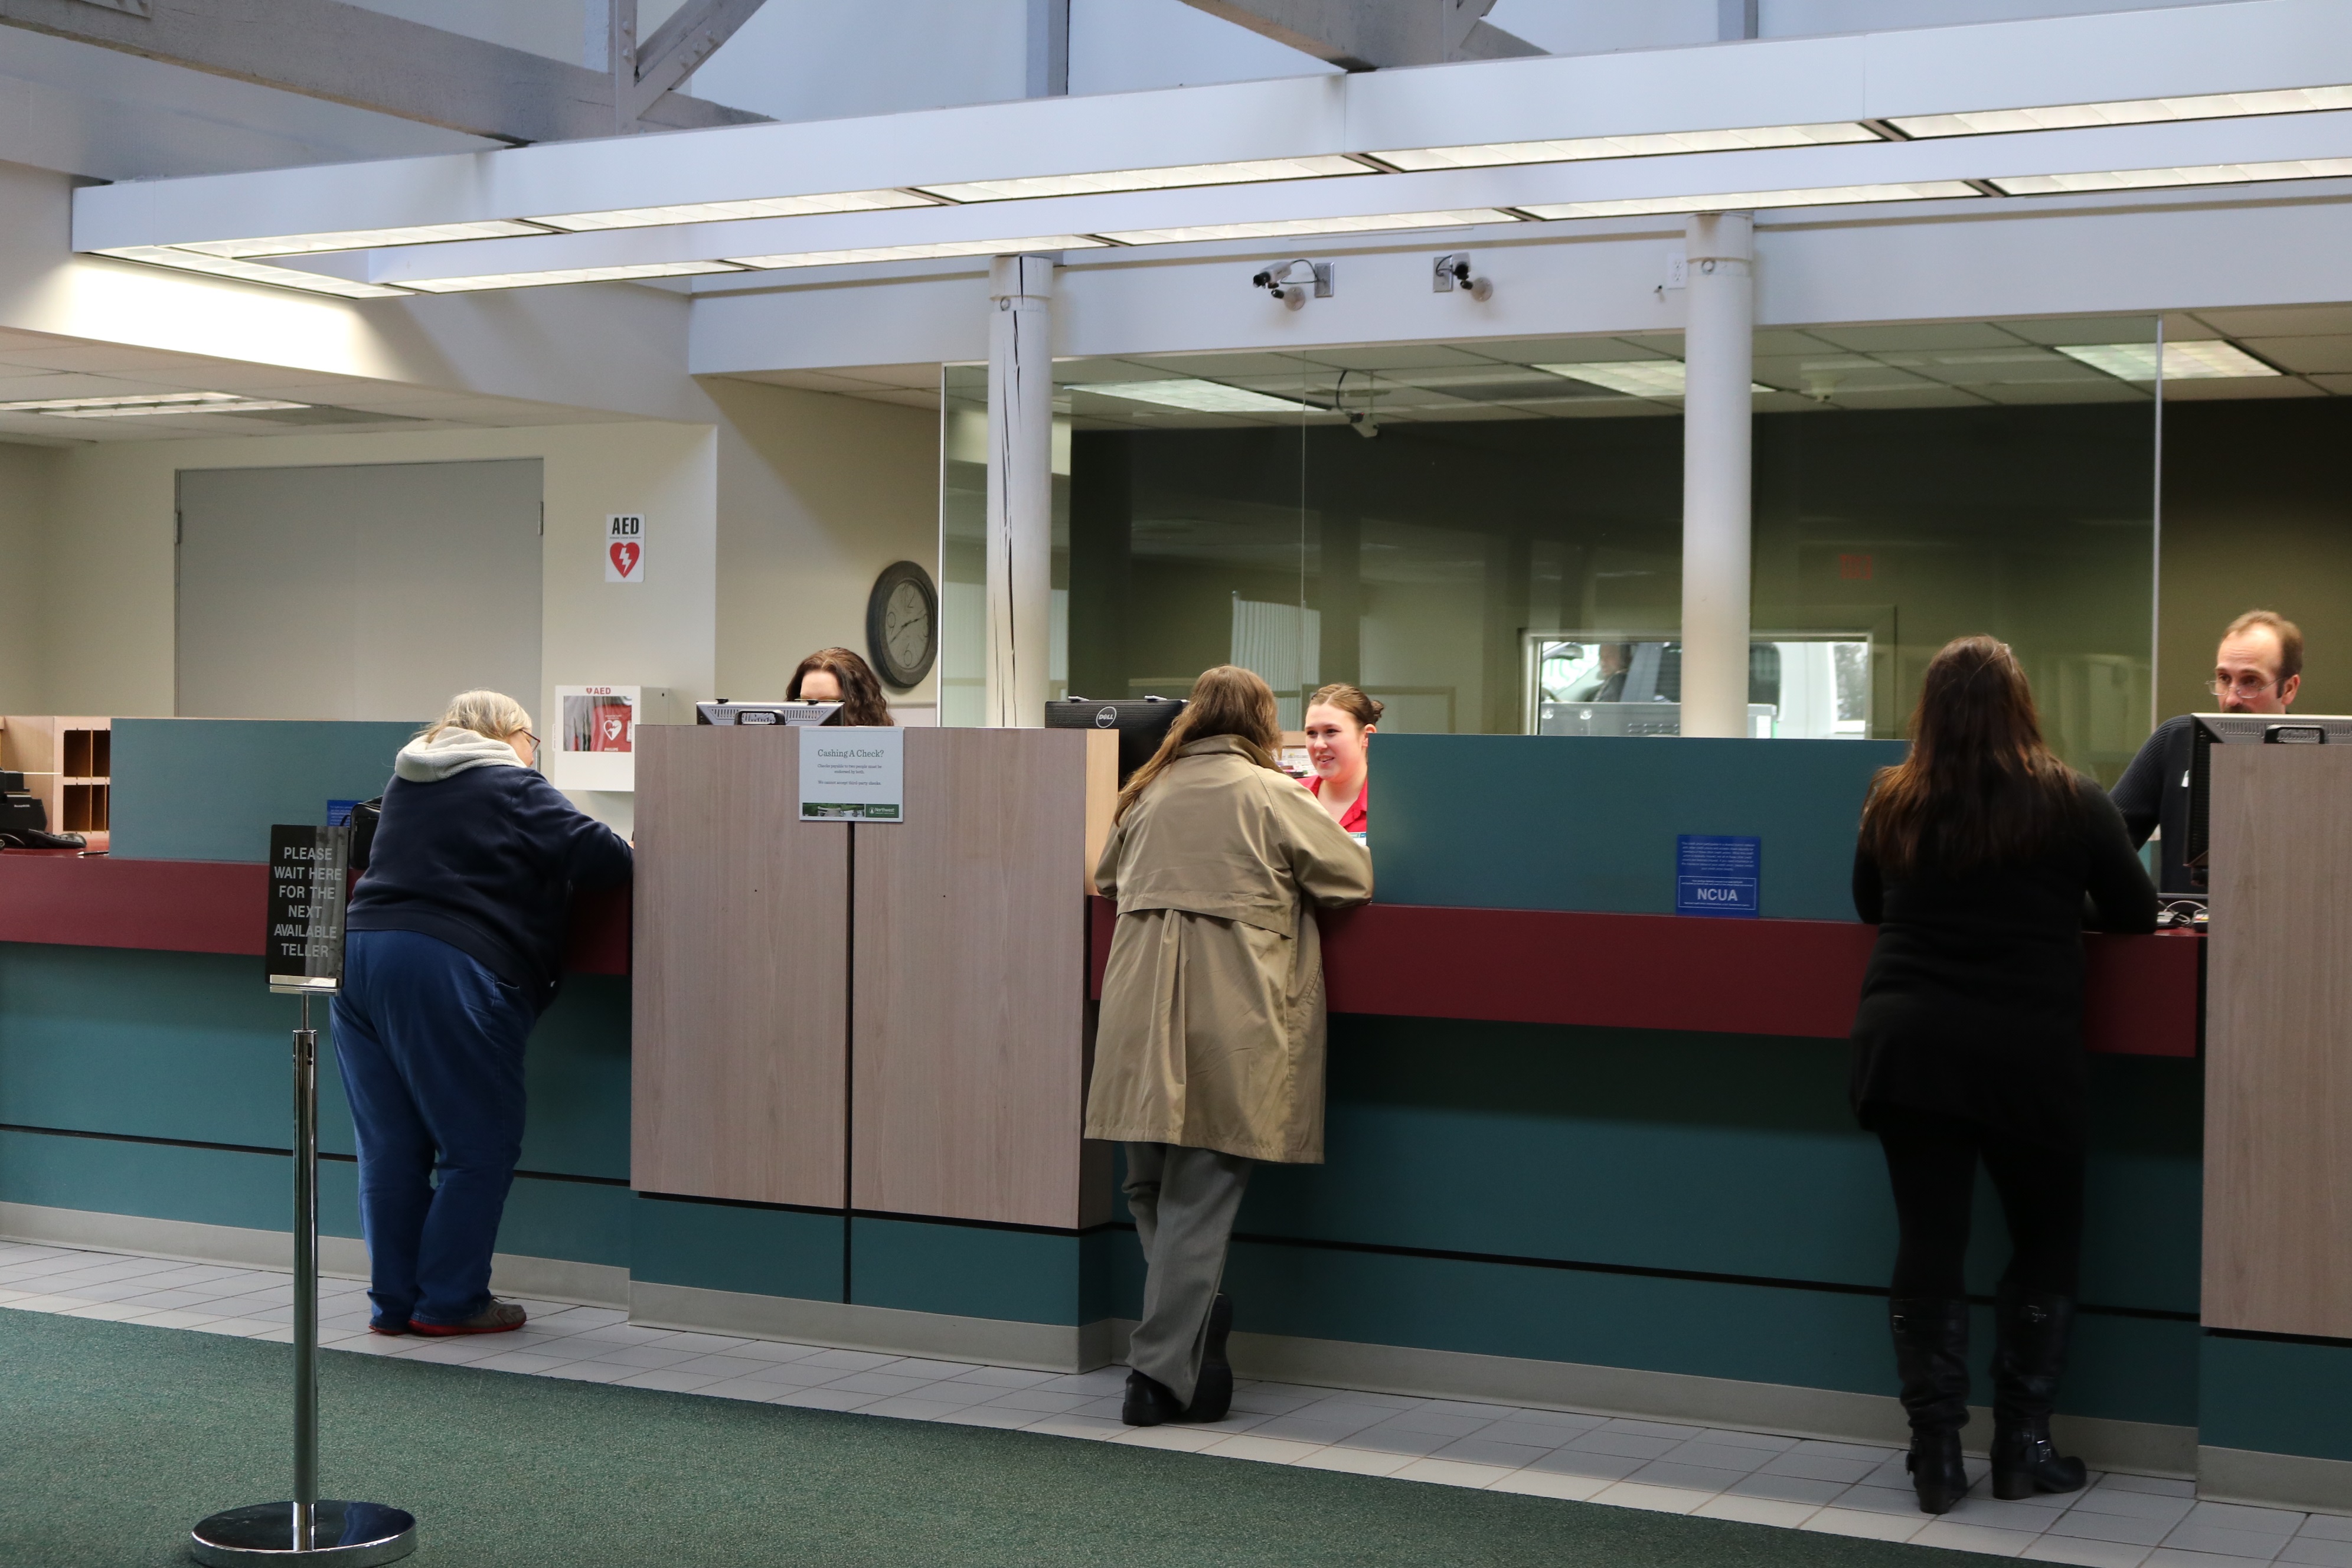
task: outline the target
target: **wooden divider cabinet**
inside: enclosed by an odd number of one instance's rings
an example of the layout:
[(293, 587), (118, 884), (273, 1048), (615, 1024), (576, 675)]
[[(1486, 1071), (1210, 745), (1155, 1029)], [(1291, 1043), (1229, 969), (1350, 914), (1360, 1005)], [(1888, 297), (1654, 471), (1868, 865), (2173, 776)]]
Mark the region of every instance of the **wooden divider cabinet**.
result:
[(1072, 1228), (1108, 1217), (1108, 1152), (1080, 1141), (1090, 1021), (1086, 970), (1086, 895), (1116, 794), (1116, 736), (1089, 731), (908, 729), (903, 731), (906, 818), (894, 824), (798, 821), (799, 731), (782, 727), (650, 726), (640, 731), (637, 773), (632, 1184), (643, 1192)]
[(101, 716), (0, 716), (0, 770), (26, 773), (27, 790), (43, 800), (50, 831), (84, 834), (90, 850), (106, 850), (110, 840), (111, 719)]

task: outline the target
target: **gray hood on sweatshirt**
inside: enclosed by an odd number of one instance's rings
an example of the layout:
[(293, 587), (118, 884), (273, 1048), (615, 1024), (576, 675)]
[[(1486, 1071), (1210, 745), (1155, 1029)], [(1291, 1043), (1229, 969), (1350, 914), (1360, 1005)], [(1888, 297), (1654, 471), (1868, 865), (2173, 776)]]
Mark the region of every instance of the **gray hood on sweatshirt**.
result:
[(411, 741), (396, 756), (394, 773), (402, 780), (423, 784), (436, 783), (475, 767), (492, 766), (522, 767), (520, 756), (509, 743), (461, 729), (450, 729), (429, 740), (422, 738)]

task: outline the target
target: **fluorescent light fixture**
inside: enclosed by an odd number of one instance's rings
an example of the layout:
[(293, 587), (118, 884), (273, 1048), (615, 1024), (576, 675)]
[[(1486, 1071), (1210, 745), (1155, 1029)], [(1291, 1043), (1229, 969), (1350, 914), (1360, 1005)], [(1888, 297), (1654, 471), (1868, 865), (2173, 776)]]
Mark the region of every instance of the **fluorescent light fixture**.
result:
[(2008, 195), (2073, 194), (2352, 176), (2352, 157), (2038, 175), (1994, 177), (1986, 182)]
[(405, 289), (238, 259), (211, 256), (173, 247), (127, 247), (96, 252), (113, 258), (310, 292), (352, 299), (402, 297)]
[(67, 418), (101, 418), (166, 415), (236, 413), (302, 408), (310, 405), (215, 392), (156, 393), (92, 398), (33, 400), (0, 403), (0, 413), (31, 414)]
[(1685, 153), (1872, 142), (1881, 139), (1868, 128), (1853, 121), (1818, 124), (1549, 140), (1387, 151), (1368, 154), (1382, 163), (1406, 172)]
[[(1634, 361), (1540, 364), (1533, 368), (1566, 378), (1586, 382), (1630, 396), (1651, 398), (1680, 398), (1685, 395), (1686, 368), (1684, 362), (1673, 360)], [(1777, 389), (1751, 382), (1750, 394), (1772, 392)]]
[(919, 185), (916, 189), (950, 202), (964, 203), (1154, 190), (1363, 174), (1376, 172), (1361, 163), (1342, 155), (1308, 156), (1168, 167)]
[[(2283, 373), (2225, 341), (2167, 342), (2163, 346), (2162, 374), (2165, 380), (2279, 376)], [(2156, 379), (2157, 348), (2153, 342), (2094, 345), (2054, 345), (2058, 353), (2124, 381), (2152, 382)]]
[(547, 232), (536, 223), (501, 219), (416, 226), (329, 232), (258, 238), (180, 243), (175, 248), (226, 258), (323, 253), (355, 249), (528, 236)]
[(427, 293), (446, 293), (605, 281), (624, 281), (731, 272), (738, 268), (727, 261), (709, 260), (635, 264), (408, 280), (405, 287)]
[(1801, 207), (1868, 203), (1979, 197), (1984, 194), (1962, 180), (1901, 183), (1706, 195), (1691, 196), (1623, 199), (1522, 205), (1520, 210), (1543, 219), (1570, 219)]
[(907, 190), (882, 189), (834, 194), (661, 205), (536, 216), (530, 223), (568, 233), (761, 218), (885, 210), (938, 205), (930, 198)]
[(1106, 384), (1071, 384), (1067, 390), (1197, 412), (1239, 414), (1260, 413), (1297, 414), (1311, 406), (1297, 401), (1204, 380), (1170, 379)]
[(1465, 226), (1517, 221), (1513, 215), (1496, 208), (1255, 222), (1129, 231), (1103, 231), (1103, 237), (1125, 245), (1135, 246), (1206, 241), (1320, 236), (1398, 230)]
[(1906, 136), (1918, 139), (2224, 118), (2252, 117), (2352, 108), (2352, 86), (2321, 87), (1920, 116), (1890, 117), (1887, 122)]
[(1064, 235), (1020, 238), (946, 242), (783, 254), (730, 258), (736, 266), (763, 270), (905, 260), (1019, 254), (1030, 252), (1106, 247), (1106, 241), (1092, 236)]

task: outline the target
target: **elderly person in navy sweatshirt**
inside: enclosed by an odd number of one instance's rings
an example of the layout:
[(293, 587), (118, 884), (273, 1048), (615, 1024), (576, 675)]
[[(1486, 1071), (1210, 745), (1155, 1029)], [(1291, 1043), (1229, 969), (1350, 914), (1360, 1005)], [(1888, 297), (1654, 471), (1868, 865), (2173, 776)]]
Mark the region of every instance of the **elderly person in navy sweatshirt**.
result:
[(533, 768), (537, 745), (526, 710), (495, 691), (464, 692), (399, 752), (366, 867), (350, 902), (344, 987), (332, 1005), (336, 1051), (356, 1127), (362, 1222), (371, 1260), (372, 1329), (380, 1333), (467, 1334), (513, 1331), (526, 1321), (524, 1310), (490, 1295), (491, 1253), (521, 1144), (525, 1116), (524, 1051), (529, 1034), (557, 992), (572, 889), (625, 884), (632, 873), (629, 844), (574, 807)]

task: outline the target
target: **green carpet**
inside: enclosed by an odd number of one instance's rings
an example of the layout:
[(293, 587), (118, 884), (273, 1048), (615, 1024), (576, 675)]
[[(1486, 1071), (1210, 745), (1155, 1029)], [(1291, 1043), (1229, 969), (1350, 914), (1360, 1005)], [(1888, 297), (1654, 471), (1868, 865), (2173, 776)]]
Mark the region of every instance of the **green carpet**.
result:
[[(1968, 1555), (1733, 1523), (1003, 1431), (845, 1415), (330, 1352), (322, 1366), (322, 1478), (328, 1493), (404, 1506), (420, 1517), (419, 1568), (879, 1564), (1244, 1568), (1755, 1564), (1832, 1568), (1982, 1562)], [(289, 1348), (240, 1339), (0, 1310), (0, 1563), (14, 1568), (123, 1568), (181, 1563), (187, 1528), (214, 1510), (285, 1496)]]

